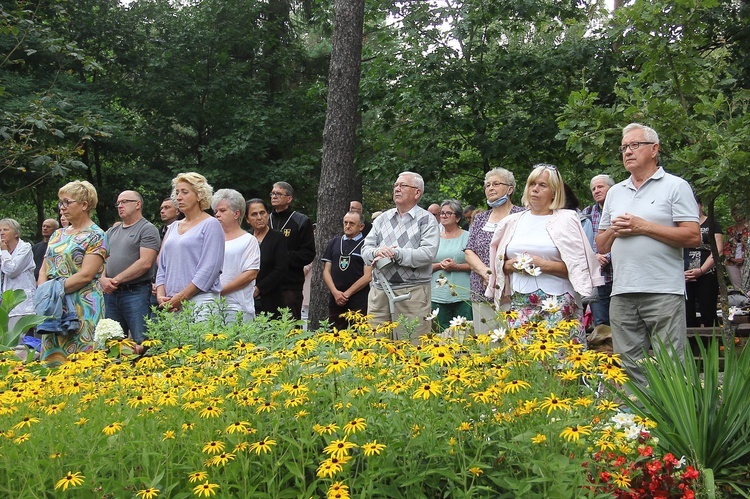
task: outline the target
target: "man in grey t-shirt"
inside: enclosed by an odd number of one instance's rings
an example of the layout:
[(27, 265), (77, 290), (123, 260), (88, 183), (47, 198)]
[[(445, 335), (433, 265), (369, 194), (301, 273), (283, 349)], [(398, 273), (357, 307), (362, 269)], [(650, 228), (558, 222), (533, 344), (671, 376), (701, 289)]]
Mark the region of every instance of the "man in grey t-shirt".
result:
[(105, 296), (105, 317), (119, 322), (127, 335), (128, 331), (135, 342), (139, 344), (144, 340), (145, 326), (145, 318), (149, 313), (151, 282), (154, 272), (154, 263), (161, 244), (158, 229), (142, 216), (143, 199), (137, 191), (123, 191), (118, 197), (116, 204), (122, 223), (107, 230), (110, 254), (100, 280)]
[(613, 268), (613, 283), (610, 313), (614, 352), (620, 355), (628, 376), (636, 383), (645, 386), (646, 380), (639, 362), (650, 348), (659, 349), (659, 341), (674, 345), (682, 361), (686, 335), (683, 261), (681, 248), (698, 246), (700, 242), (699, 213), (691, 188), (686, 181), (664, 171), (658, 164), (659, 138), (656, 130), (634, 123), (624, 127), (620, 150), (625, 168), (631, 175), (628, 179), (610, 188), (603, 206), (596, 243), (598, 252), (604, 254), (611, 251)]

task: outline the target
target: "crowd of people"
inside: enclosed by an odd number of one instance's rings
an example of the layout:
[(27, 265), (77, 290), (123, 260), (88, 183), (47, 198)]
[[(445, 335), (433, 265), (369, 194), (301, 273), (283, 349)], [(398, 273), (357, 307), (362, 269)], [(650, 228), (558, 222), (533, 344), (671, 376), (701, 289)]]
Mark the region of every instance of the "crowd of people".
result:
[[(742, 206), (731, 209), (735, 224), (724, 233), (716, 221), (709, 221), (687, 183), (659, 166), (659, 138), (655, 130), (637, 123), (624, 127), (620, 151), (628, 178), (618, 184), (607, 174), (596, 175), (589, 181), (593, 203), (584, 210), (554, 164), (536, 164), (524, 184), (519, 206), (512, 202), (517, 186), (513, 172), (497, 167), (486, 173), (483, 186), (488, 209), (481, 211), (450, 198), (423, 209), (419, 205), (426, 188), (419, 173), (402, 172), (393, 185), (393, 207), (366, 221), (361, 202), (353, 200), (342, 219), (342, 233), (329, 241), (321, 258), (324, 264), (321, 278), (329, 291), (329, 322), (337, 328), (347, 328), (346, 311), (369, 313), (374, 324), (405, 318), (392, 333), (394, 338), (414, 338), (432, 331), (450, 335), (455, 325), (471, 321), (477, 334), (498, 331), (500, 313), (510, 328), (530, 323), (567, 328), (571, 341), (586, 344), (587, 309), (591, 326), (611, 325), (614, 346), (633, 380), (644, 382), (637, 363), (658, 338), (682, 350), (688, 326), (715, 326), (718, 286), (709, 228), (713, 227), (717, 252), (724, 257), (733, 288), (748, 291), (748, 221)], [(93, 329), (103, 316), (118, 321), (141, 350), (152, 305), (176, 313), (188, 303), (196, 321), (216, 311), (218, 299), (226, 321), (251, 321), (262, 312), (278, 318), (280, 308), (288, 308), (295, 319), (302, 319), (306, 276), (316, 255), (313, 224), (305, 214), (293, 209), (294, 189), (288, 182), (275, 182), (267, 201), (257, 198), (247, 200), (235, 189), (214, 190), (199, 172), (179, 173), (172, 181), (172, 194), (160, 204), (161, 230), (144, 218), (142, 194), (129, 190), (120, 193), (115, 204), (121, 221), (105, 233), (90, 218), (99, 201), (94, 187), (86, 181), (69, 182), (58, 191), (59, 220), (49, 219), (42, 224), (42, 241), (33, 246), (21, 238), (20, 224), (11, 219), (0, 220), (2, 290), (23, 289), (28, 298), (11, 313), (12, 322), (42, 309), (60, 315), (37, 328), (41, 334), (40, 358), (49, 363), (61, 363), (69, 354), (93, 348)]]

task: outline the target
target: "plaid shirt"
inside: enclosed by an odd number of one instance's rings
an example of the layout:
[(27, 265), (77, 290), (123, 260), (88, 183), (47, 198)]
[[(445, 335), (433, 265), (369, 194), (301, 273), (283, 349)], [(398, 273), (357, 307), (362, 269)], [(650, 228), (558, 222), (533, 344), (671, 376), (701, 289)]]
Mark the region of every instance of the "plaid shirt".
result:
[[(602, 212), (602, 208), (596, 202), (583, 210), (582, 213), (591, 220), (595, 238), (597, 234)], [(601, 268), (601, 273), (605, 280), (605, 284), (610, 284), (613, 280), (613, 268), (611, 263), (611, 252), (606, 255), (609, 258), (610, 262)], [(594, 251), (597, 252), (596, 244), (594, 241)]]

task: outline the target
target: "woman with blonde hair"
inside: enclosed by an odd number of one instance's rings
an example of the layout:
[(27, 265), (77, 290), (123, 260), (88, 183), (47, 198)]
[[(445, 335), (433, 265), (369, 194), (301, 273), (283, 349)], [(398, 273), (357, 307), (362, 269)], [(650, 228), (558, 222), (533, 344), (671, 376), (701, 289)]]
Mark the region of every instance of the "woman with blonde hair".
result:
[(80, 326), (76, 332), (45, 334), (42, 341), (41, 360), (53, 365), (64, 362), (71, 353), (93, 350), (94, 346), (93, 334), (98, 321), (104, 317), (104, 296), (98, 280), (102, 272), (104, 263), (108, 255), (108, 249), (105, 233), (92, 221), (91, 216), (98, 203), (98, 195), (93, 185), (86, 181), (73, 181), (60, 188), (58, 195), (59, 200), (58, 207), (62, 216), (69, 222), (68, 226), (55, 231), (50, 238), (39, 278), (40, 289), (45, 282), (52, 280), (61, 280), (64, 284), (64, 292), (74, 303)]
[(194, 172), (179, 173), (172, 181), (173, 191), (172, 196), (176, 201), (179, 209), (184, 215), (184, 219), (171, 224), (165, 234), (158, 260), (158, 269), (155, 283), (157, 300), (160, 307), (172, 311), (179, 311), (187, 300), (196, 304), (195, 319), (205, 320), (210, 310), (207, 305), (218, 299), (221, 290), (220, 275), (224, 260), (224, 232), (219, 221), (205, 212), (211, 205), (213, 190), (204, 176)]
[(490, 276), (486, 296), (494, 299), (497, 304), (509, 304), (512, 311), (509, 327), (519, 327), (530, 322), (535, 322), (545, 328), (554, 328), (564, 320), (570, 325), (569, 333), (573, 341), (585, 344), (585, 332), (582, 322), (581, 298), (593, 294), (596, 286), (603, 284), (599, 264), (587, 239), (576, 212), (565, 209), (565, 194), (563, 180), (555, 165), (537, 164), (527, 179), (522, 201), (528, 210), (505, 218), (498, 225), (491, 244), (490, 256), (494, 271)]

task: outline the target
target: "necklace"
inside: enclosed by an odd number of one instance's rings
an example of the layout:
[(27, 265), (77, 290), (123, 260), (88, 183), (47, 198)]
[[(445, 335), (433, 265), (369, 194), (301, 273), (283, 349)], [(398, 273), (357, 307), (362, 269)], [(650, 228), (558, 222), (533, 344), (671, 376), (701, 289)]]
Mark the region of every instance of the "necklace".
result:
[(352, 253), (363, 243), (365, 238), (363, 236), (360, 240), (348, 254), (344, 255), (343, 247), (343, 243), (345, 238), (347, 237), (343, 236), (340, 241), (340, 248), (339, 267), (341, 271), (346, 271), (350, 266)]
[[(279, 230), (281, 232), (288, 238), (290, 234), (286, 232), (285, 231), (286, 226), (296, 212), (297, 211), (293, 211), (291, 215), (288, 217), (283, 225)], [(275, 229), (273, 221), (273, 215), (269, 216), (269, 220), (271, 229)]]

